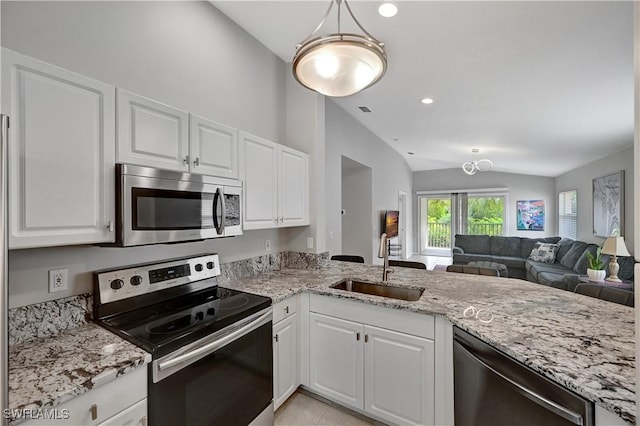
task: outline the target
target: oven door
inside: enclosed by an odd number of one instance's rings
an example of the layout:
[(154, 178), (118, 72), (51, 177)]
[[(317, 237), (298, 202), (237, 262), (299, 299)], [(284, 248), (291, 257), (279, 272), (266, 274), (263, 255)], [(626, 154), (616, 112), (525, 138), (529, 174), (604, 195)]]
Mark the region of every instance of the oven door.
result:
[(253, 315), (210, 336), (154, 361), (149, 376), (149, 412), (150, 424), (156, 426), (203, 425), (247, 426), (255, 420), (273, 423), (273, 404), (272, 307)]
[(123, 175), (121, 181), (119, 210), (120, 208), (119, 227), (119, 245), (128, 246), (198, 240), (223, 236), (223, 225), (219, 219), (223, 201), (223, 187), (205, 183), (130, 175)]

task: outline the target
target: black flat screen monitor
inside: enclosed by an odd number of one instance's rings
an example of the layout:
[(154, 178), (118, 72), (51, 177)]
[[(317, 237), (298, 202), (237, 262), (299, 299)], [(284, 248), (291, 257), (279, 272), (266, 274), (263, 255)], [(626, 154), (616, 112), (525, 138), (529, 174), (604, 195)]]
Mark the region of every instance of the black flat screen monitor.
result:
[(385, 232), (388, 238), (390, 238), (398, 236), (398, 232), (399, 210), (387, 210), (385, 217)]

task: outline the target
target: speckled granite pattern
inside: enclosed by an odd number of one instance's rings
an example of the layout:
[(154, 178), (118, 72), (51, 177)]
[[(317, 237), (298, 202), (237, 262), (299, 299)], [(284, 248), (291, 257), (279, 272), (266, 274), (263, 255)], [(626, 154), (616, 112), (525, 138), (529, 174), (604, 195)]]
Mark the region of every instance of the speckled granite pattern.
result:
[(33, 409), (54, 407), (97, 386), (108, 382), (149, 362), (152, 358), (149, 354), (93, 323), (89, 323), (54, 336), (31, 341), (9, 347), (9, 409)]
[(294, 269), (319, 269), (329, 267), (329, 252), (325, 252), (317, 254), (313, 253), (293, 252), (287, 252), (286, 257), (286, 267)]
[[(423, 295), (416, 303), (330, 289), (330, 285), (348, 277), (374, 282), (380, 281), (382, 273), (381, 267), (330, 261), (327, 268), (314, 270), (290, 269), (267, 273), (257, 277), (229, 281), (225, 286), (271, 297), (275, 303), (290, 296), (304, 291), (419, 313), (444, 316), (453, 323), (542, 374), (618, 415), (628, 422), (635, 423), (635, 372), (634, 309), (624, 306), (520, 280), (400, 268), (395, 268), (389, 279), (389, 284), (426, 289)], [(463, 313), (470, 305), (493, 315), (491, 323), (484, 323), (473, 317), (465, 318)]]
[(8, 313), (8, 321), (9, 331), (8, 335), (9, 345), (16, 345), (33, 339), (56, 335), (61, 332), (87, 324), (89, 320), (88, 314), (92, 308), (92, 294), (83, 294), (81, 295), (10, 309)]
[(252, 277), (267, 272), (280, 270), (283, 264), (287, 253), (277, 253), (221, 264), (221, 274), (218, 278), (219, 283), (222, 284), (230, 280)]

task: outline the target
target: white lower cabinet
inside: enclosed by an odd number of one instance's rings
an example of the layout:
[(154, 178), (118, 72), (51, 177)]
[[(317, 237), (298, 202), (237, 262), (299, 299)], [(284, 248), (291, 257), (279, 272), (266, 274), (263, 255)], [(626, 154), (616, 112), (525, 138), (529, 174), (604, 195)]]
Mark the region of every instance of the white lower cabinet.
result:
[(29, 420), (21, 424), (28, 426), (56, 426), (60, 425), (107, 426), (147, 426), (147, 366), (142, 366), (108, 383), (93, 389), (45, 412), (43, 417), (54, 416), (56, 418), (40, 418)]
[(392, 424), (415, 425), (435, 425), (435, 348), (434, 317), (419, 315), (318, 296), (311, 296), (309, 323), (309, 388), (319, 394), (375, 418)]
[(300, 384), (299, 365), (298, 335), (299, 329), (298, 325), (297, 302), (297, 298), (295, 296), (278, 303), (274, 307), (273, 344), (274, 409), (276, 409), (290, 397), (296, 390)]

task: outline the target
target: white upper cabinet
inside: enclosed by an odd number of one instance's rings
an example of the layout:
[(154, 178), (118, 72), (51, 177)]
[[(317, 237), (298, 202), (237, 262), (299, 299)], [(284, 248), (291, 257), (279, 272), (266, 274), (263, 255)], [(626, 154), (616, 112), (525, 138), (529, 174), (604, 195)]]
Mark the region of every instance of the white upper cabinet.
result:
[(190, 114), (190, 145), (191, 171), (203, 174), (238, 179), (238, 134), (237, 129)]
[(278, 196), (277, 191), (278, 185), (277, 178), (278, 153), (277, 144), (267, 140), (241, 132), (240, 137), (241, 141), (240, 148), (244, 185), (245, 209), (243, 220), (243, 229), (247, 230), (254, 229), (275, 228), (278, 224)]
[(278, 156), (278, 201), (280, 221), (279, 226), (299, 226), (308, 224), (308, 155), (284, 146), (280, 146)]
[(115, 190), (115, 88), (111, 86), (63, 69), (2, 48), (2, 90), (3, 112), (10, 116), (9, 149), (10, 153), (9, 170), (10, 228), (8, 245), (11, 249), (77, 244), (114, 242)]
[(188, 113), (124, 90), (118, 88), (117, 99), (118, 130), (117, 161), (119, 162), (179, 171), (189, 172), (189, 138)]
[(190, 172), (234, 179), (238, 179), (238, 134), (237, 129), (200, 117), (124, 90), (118, 89), (118, 145), (117, 158), (119, 162), (185, 172)]
[(245, 230), (309, 225), (308, 214), (308, 155), (298, 151), (250, 134), (240, 132), (240, 151), (241, 177), (244, 181), (245, 210), (243, 227)]

